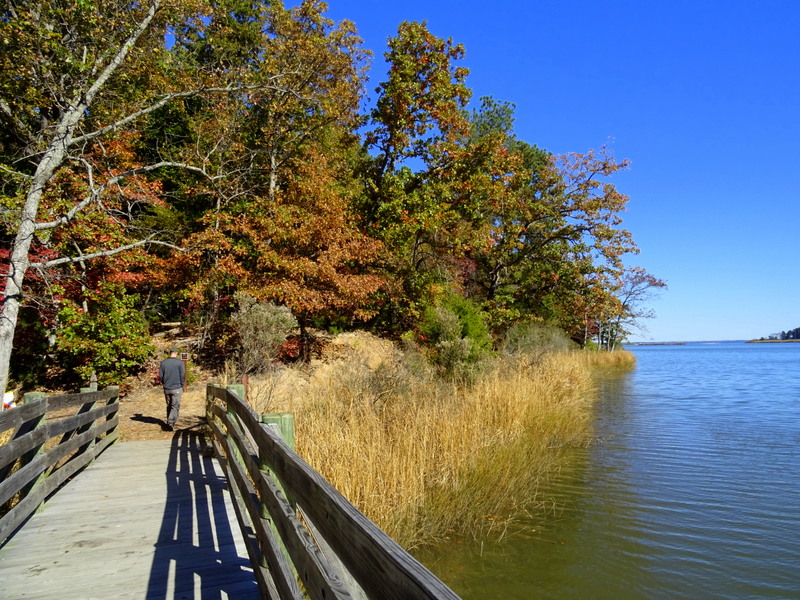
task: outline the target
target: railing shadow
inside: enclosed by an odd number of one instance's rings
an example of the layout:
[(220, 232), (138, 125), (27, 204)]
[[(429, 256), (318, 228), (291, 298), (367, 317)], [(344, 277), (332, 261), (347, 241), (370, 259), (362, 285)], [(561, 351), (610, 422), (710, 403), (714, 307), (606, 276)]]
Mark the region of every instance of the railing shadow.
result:
[(249, 560), (244, 551), (240, 556), (234, 541), (234, 529), (238, 529), (238, 522), (229, 520), (225, 502), (227, 484), (224, 475), (215, 471), (213, 459), (205, 455), (201, 436), (194, 432), (182, 430), (175, 433), (165, 474), (167, 481), (167, 495), (162, 523), (151, 568), (146, 599), (197, 598), (208, 600), (225, 598), (246, 599), (259, 597), (258, 589)]

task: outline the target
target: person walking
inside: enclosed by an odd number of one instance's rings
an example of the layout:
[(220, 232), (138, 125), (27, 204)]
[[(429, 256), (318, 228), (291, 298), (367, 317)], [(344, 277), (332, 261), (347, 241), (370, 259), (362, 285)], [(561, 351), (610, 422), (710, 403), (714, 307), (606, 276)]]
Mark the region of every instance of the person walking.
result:
[(160, 363), (159, 376), (164, 392), (166, 403), (166, 430), (172, 431), (179, 416), (180, 404), (185, 381), (185, 367), (183, 361), (178, 358), (178, 349), (171, 349), (169, 357), (165, 359)]

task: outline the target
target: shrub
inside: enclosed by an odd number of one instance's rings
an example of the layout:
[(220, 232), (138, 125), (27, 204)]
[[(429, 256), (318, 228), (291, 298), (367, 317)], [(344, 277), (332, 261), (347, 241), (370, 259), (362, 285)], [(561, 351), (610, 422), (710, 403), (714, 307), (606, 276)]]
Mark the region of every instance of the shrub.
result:
[(231, 320), (239, 337), (240, 347), (238, 358), (239, 367), (243, 373), (259, 373), (268, 369), (286, 341), (287, 336), (297, 325), (297, 321), (288, 308), (263, 301), (258, 301), (248, 294), (238, 293), (234, 297), (238, 305), (237, 311), (233, 313)]
[(431, 361), (436, 365), (449, 377), (471, 379), (480, 367), (481, 361), (488, 357), (492, 342), (488, 327), (480, 310), (473, 302), (456, 294), (452, 294), (444, 298), (440, 305), (427, 308), (419, 325), (420, 339), (428, 348)]
[(501, 345), (502, 354), (511, 357), (522, 358), (530, 362), (538, 362), (546, 354), (556, 352), (563, 352), (578, 348), (576, 344), (570, 340), (562, 330), (555, 326), (532, 322), (514, 324), (506, 333)]
[(134, 307), (139, 296), (126, 294), (122, 286), (115, 284), (105, 284), (100, 289), (87, 294), (88, 312), (70, 302), (58, 313), (58, 321), (61, 325), (56, 335), (56, 346), (57, 352), (65, 367), (72, 367), (83, 382), (88, 382), (93, 371), (97, 374), (98, 384), (102, 386), (120, 384), (122, 379), (138, 371), (154, 350), (150, 342), (147, 323), (143, 317)]

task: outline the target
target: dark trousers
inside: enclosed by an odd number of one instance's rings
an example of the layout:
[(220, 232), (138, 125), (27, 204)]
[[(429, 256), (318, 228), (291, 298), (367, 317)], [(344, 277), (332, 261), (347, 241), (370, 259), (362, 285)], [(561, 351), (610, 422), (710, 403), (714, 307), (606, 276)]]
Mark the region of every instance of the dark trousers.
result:
[(168, 390), (164, 390), (166, 405), (167, 423), (171, 426), (173, 426), (179, 417), (180, 404), (183, 391), (182, 389), (172, 390)]

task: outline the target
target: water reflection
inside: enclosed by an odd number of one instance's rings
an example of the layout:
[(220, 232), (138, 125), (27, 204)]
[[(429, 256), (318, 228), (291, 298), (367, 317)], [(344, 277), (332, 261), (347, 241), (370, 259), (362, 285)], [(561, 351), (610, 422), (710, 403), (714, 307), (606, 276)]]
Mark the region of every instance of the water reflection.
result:
[(556, 509), (533, 524), (537, 531), (499, 545), (463, 543), (424, 553), (421, 558), (466, 600), (494, 598), (800, 598), (800, 537), (795, 533), (800, 523), (800, 387), (793, 376), (800, 364), (800, 345), (791, 349), (740, 344), (637, 349), (638, 368), (627, 376), (601, 380), (602, 398), (596, 413), (597, 443), (587, 449), (574, 449), (568, 466), (543, 494)]

